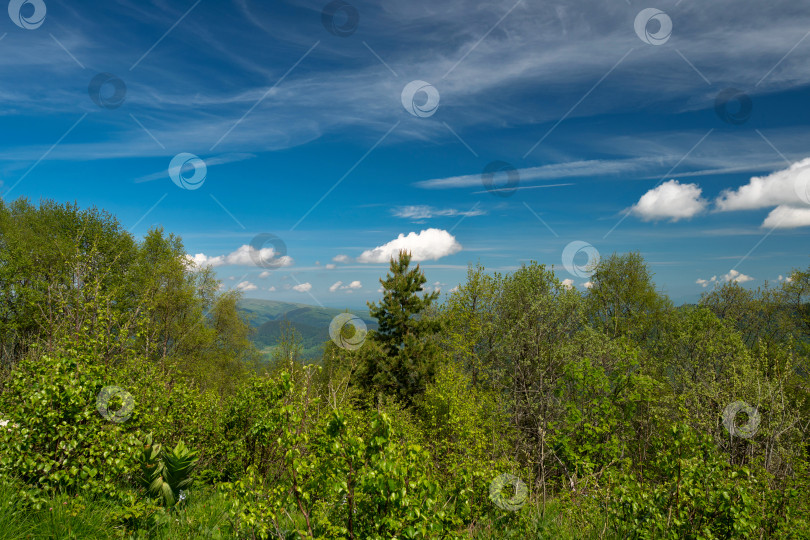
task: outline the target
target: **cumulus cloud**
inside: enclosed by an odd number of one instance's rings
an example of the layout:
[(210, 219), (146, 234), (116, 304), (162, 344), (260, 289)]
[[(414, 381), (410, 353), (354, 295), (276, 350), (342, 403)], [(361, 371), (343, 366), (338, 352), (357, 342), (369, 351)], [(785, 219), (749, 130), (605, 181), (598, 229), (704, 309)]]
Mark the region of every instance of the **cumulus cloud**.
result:
[(397, 217), (415, 220), (429, 219), (434, 217), (457, 216), (469, 217), (474, 216), (485, 215), (486, 211), (479, 209), (474, 209), (463, 211), (451, 208), (444, 209), (440, 209), (425, 205), (414, 205), (410, 206), (403, 206), (392, 209), (392, 214)]
[(274, 286), (270, 286), (267, 290), (271, 292), (272, 292), (276, 291), (276, 287)]
[(770, 207), (774, 207), (762, 223), (763, 228), (793, 228), (810, 226), (810, 157), (793, 164), (789, 167), (766, 176), (752, 177), (748, 183), (736, 189), (725, 189), (716, 199), (715, 204), (718, 211), (750, 210)]
[(445, 284), (438, 281), (437, 281), (430, 285), (423, 288), (427, 292), (435, 291), (436, 292), (441, 292), (442, 288)]
[(748, 183), (736, 189), (727, 189), (720, 194), (715, 202), (719, 211), (747, 210), (778, 206), (784, 204), (800, 208), (810, 205), (810, 157), (793, 164), (786, 169), (778, 171), (766, 176), (752, 177)]
[(247, 291), (256, 290), (258, 287), (254, 284), (249, 281), (243, 281), (236, 285), (236, 288), (242, 291)]
[(735, 269), (731, 269), (728, 273), (718, 277), (717, 274), (708, 279), (697, 279), (695, 284), (698, 284), (705, 288), (709, 285), (715, 284), (719, 282), (732, 282), (743, 283), (754, 280), (754, 278), (750, 276), (741, 273)]
[(362, 284), (359, 280), (355, 280), (348, 284), (349, 285), (344, 285), (342, 281), (338, 281), (329, 287), (329, 292), (334, 292), (340, 290), (356, 290), (362, 288)]
[(309, 292), (312, 288), (312, 287), (311, 283), (307, 282), (299, 284), (298, 284), (292, 287), (292, 289), (298, 292)]
[(387, 263), (392, 257), (396, 257), (401, 250), (410, 252), (414, 261), (418, 262), (428, 260), (435, 260), (461, 251), (462, 247), (450, 233), (444, 230), (429, 228), (418, 233), (412, 232), (407, 235), (401, 234), (395, 239), (385, 244), (363, 252), (357, 259), (360, 263)]
[(574, 283), (573, 279), (568, 278), (563, 280), (562, 279), (561, 283), (563, 287), (569, 290), (573, 288)]
[(243, 245), (229, 254), (210, 257), (202, 253), (199, 253), (192, 256), (186, 255), (187, 259), (195, 265), (199, 267), (206, 266), (216, 267), (228, 265), (245, 266), (256, 266), (254, 259), (259, 261), (270, 262), (277, 267), (287, 267), (294, 264), (294, 260), (290, 257), (286, 255), (279, 256), (272, 247), (263, 248), (258, 250), (249, 245)]
[(669, 219), (674, 222), (680, 219), (690, 218), (704, 211), (709, 202), (701, 197), (702, 189), (696, 184), (681, 184), (676, 180), (672, 179), (645, 193), (631, 209), (632, 213), (646, 221), (652, 221), (662, 219)]
[(733, 282), (742, 283), (750, 281), (754, 279), (753, 277), (743, 274), (736, 270), (732, 269), (726, 274), (721, 278), (728, 282)]
[(587, 281), (582, 284), (582, 286), (588, 289), (592, 288), (593, 287), (593, 283), (591, 281)]
[(802, 208), (785, 205), (780, 205), (772, 210), (763, 222), (762, 226), (769, 228), (794, 228), (806, 226), (810, 226), (810, 207)]
[(261, 272), (258, 277), (263, 279), (269, 277), (271, 273), (267, 270), (266, 270), (262, 272)]
[(325, 268), (329, 270), (334, 269), (336, 268), (336, 264), (329, 263), (325, 265)]
[(340, 254), (333, 257), (332, 261), (336, 263), (347, 263), (351, 262), (351, 258), (348, 256), (344, 254)]

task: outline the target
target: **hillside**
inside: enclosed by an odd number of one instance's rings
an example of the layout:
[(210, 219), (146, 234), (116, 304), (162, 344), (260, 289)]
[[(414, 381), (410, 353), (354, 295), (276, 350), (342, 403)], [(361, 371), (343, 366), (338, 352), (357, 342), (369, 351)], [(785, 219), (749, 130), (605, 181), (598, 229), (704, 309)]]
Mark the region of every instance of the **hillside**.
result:
[[(303, 343), (303, 354), (305, 358), (320, 358), (322, 351), (323, 344), (329, 340), (329, 325), (333, 318), (346, 310), (293, 303), (255, 299), (244, 299), (238, 303), (238, 309), (247, 316), (249, 323), (255, 330), (252, 339), (261, 350), (267, 355), (271, 354), (272, 350), (280, 336), (284, 321), (289, 321), (301, 335)], [(364, 321), (370, 330), (376, 328), (376, 322), (368, 313), (349, 310)]]

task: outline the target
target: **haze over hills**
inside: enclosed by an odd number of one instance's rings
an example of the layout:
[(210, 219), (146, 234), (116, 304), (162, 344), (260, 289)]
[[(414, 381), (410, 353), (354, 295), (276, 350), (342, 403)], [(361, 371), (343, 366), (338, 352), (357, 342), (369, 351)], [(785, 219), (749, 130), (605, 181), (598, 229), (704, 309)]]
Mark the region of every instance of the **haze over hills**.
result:
[[(305, 358), (321, 358), (324, 343), (329, 340), (329, 326), (333, 318), (348, 310), (294, 303), (257, 299), (242, 299), (238, 305), (239, 310), (244, 313), (251, 326), (257, 329), (252, 339), (266, 355), (270, 355), (281, 334), (284, 322), (289, 321), (301, 335), (303, 344), (303, 354)], [(367, 310), (362, 311), (349, 309), (349, 311), (364, 321), (369, 329), (375, 329), (377, 325), (375, 320), (370, 316)]]

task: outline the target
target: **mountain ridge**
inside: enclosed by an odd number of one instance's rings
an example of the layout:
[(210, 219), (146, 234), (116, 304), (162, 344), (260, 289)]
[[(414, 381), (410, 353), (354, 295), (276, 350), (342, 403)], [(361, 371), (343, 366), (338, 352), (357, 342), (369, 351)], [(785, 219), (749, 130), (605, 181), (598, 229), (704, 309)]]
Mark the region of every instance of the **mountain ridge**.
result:
[(285, 321), (290, 323), (302, 337), (302, 353), (305, 358), (321, 358), (324, 344), (329, 340), (329, 326), (333, 318), (341, 313), (349, 312), (359, 317), (371, 329), (375, 329), (377, 324), (367, 311), (323, 307), (306, 304), (257, 299), (242, 299), (236, 306), (245, 315), (254, 332), (251, 339), (266, 356), (270, 357), (282, 333)]

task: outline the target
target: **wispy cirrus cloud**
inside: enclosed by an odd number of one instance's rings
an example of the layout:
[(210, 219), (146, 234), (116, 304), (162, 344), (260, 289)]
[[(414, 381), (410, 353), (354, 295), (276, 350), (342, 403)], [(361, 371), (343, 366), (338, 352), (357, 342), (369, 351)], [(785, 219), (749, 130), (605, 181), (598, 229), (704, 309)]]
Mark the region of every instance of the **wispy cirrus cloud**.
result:
[(392, 214), (397, 217), (415, 220), (420, 220), (429, 219), (435, 217), (444, 217), (463, 216), (468, 217), (486, 215), (486, 210), (476, 208), (469, 210), (460, 210), (452, 208), (447, 208), (441, 209), (426, 205), (412, 205), (410, 206), (402, 206), (392, 209)]
[[(253, 151), (294, 146), (353, 125), (372, 128), (389, 125), (403, 113), (399, 101), (403, 81), (389, 75), (377, 58), (361, 45), (347, 52), (346, 42), (323, 41), (308, 60), (268, 94), (269, 90), (322, 33), (318, 8), (295, 1), (283, 12), (240, 0), (231, 11), (200, 4), (133, 72), (128, 69), (185, 10), (163, 3), (118, 2), (132, 24), (122, 25), (119, 13), (95, 11), (92, 18), (82, 9), (64, 7), (59, 17), (48, 17), (51, 32), (89, 69), (83, 71), (52, 39), (5, 39), (0, 74), (20, 82), (17, 89), (0, 92), (4, 110), (72, 113), (93, 108), (86, 96), (87, 81), (94, 71), (107, 70), (124, 77), (129, 88), (125, 111), (135, 113), (168, 147), (184, 140), (186, 152), (207, 149), (253, 105), (262, 102), (223, 143), (226, 148)], [(552, 9), (523, 1), (493, 30), (493, 25), (515, 5), (511, 0), (473, 8), (459, 0), (444, 2), (440, 10), (428, 0), (420, 0), (399, 6), (357, 6), (374, 24), (363, 27), (363, 39), (403, 76), (431, 81), (442, 94), (444, 119), (459, 129), (468, 126), (522, 126), (559, 120), (576, 99), (547, 99), (562, 89), (592, 86), (625, 52), (635, 48), (614, 74), (625, 82), (623, 94), (593, 95), (571, 117), (617, 113), (668, 101), (688, 102), (684, 109), (710, 108), (715, 92), (680, 56), (663, 57), (655, 47), (643, 47), (631, 28), (637, 9), (629, 5), (582, 0)], [(678, 5), (675, 29), (679, 51), (718, 85), (731, 81), (749, 81), (750, 94), (798, 86), (810, 78), (810, 51), (796, 45), (806, 32), (810, 14), (785, 0), (771, 2), (756, 28), (736, 10), (732, 0), (720, 0), (704, 5)], [(125, 113), (103, 121), (118, 126), (123, 147), (146, 136)], [(449, 137), (442, 124), (403, 126), (397, 135), (412, 138)], [(511, 99), (497, 100), (492, 95), (534, 93), (539, 87), (544, 93), (540, 99), (524, 100), (517, 108)], [(192, 47), (199, 56), (177, 64), (178, 52)], [(82, 154), (54, 152), (53, 160)], [(129, 147), (153, 153), (158, 150), (146, 145)], [(790, 50), (790, 61), (771, 69)], [(260, 32), (244, 32), (246, 24), (258, 28)], [(227, 80), (219, 76), (226, 65), (229, 71)], [(49, 77), (40, 76), (43, 66), (49, 68)], [(412, 28), (419, 28), (419, 40), (412, 36)], [(275, 46), (264, 46), (271, 35)], [(99, 144), (88, 141), (88, 151)], [(534, 54), (515, 54), (530, 49)]]
[[(641, 171), (652, 163), (660, 161), (660, 158), (635, 158), (631, 159), (575, 161), (527, 168), (517, 169), (521, 183), (543, 180), (549, 180), (565, 178), (588, 177), (598, 175), (616, 175), (631, 172)], [(415, 182), (414, 186), (425, 189), (444, 189), (474, 187), (479, 187), (483, 185), (482, 174), (480, 173), (432, 179)], [(555, 184), (554, 187), (572, 184)]]
[[(255, 154), (247, 153), (233, 153), (209, 157), (203, 157), (206, 167), (209, 168), (224, 164), (247, 160), (255, 157)], [(138, 183), (166, 179), (169, 177), (168, 172), (168, 162), (167, 164), (167, 169), (163, 171), (159, 171), (154, 173), (137, 178), (133, 182)]]

